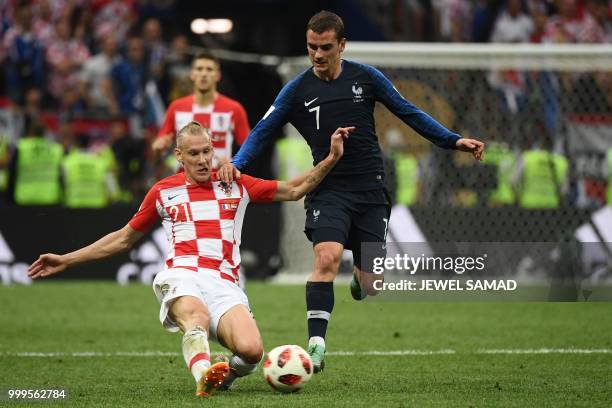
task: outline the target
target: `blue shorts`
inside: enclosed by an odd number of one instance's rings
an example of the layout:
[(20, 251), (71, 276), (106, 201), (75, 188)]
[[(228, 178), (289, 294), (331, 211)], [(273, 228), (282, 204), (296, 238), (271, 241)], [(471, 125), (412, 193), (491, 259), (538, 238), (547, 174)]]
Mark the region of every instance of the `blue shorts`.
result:
[[(391, 209), (390, 200), (385, 189), (369, 191), (359, 192), (349, 192), (325, 190), (308, 197), (305, 206), (307, 211), (305, 233), (309, 240), (315, 245), (322, 242), (337, 242), (353, 252), (354, 265), (366, 272), (372, 272), (372, 258), (387, 255), (384, 247)], [(375, 254), (362, 254), (361, 243), (372, 242), (381, 243)]]

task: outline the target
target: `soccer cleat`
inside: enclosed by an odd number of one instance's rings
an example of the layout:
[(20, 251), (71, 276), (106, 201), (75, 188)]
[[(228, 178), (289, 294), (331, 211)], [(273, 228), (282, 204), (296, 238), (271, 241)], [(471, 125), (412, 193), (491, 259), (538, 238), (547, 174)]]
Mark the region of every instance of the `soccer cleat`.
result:
[(356, 275), (354, 273), (351, 281), (350, 284), (350, 289), (351, 295), (355, 300), (359, 301), (364, 299), (368, 296), (367, 295), (362, 289)]
[[(218, 391), (229, 391), (232, 387), (234, 383), (234, 381), (238, 378), (230, 366), (230, 372), (225, 378), (221, 385), (219, 386)], [(218, 362), (225, 362), (229, 364), (229, 359), (226, 355), (220, 354), (216, 356), (215, 361)]]
[(226, 362), (218, 362), (209, 367), (208, 369), (197, 384), (196, 392), (196, 396), (201, 397), (207, 397), (211, 395), (214, 390), (219, 388), (230, 372), (229, 364)]
[(324, 346), (316, 344), (313, 344), (308, 347), (308, 354), (310, 355), (313, 366), (314, 373), (319, 373), (324, 369), (325, 365), (324, 359), (326, 351)]

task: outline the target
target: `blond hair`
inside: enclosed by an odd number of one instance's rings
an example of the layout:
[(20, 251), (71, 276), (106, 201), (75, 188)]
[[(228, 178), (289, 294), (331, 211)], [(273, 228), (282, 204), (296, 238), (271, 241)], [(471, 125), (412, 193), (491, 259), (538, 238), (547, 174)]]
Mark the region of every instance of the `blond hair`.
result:
[(195, 121), (191, 121), (177, 132), (177, 147), (181, 145), (182, 138), (186, 135), (203, 135), (210, 139), (210, 137), (207, 131), (199, 122)]

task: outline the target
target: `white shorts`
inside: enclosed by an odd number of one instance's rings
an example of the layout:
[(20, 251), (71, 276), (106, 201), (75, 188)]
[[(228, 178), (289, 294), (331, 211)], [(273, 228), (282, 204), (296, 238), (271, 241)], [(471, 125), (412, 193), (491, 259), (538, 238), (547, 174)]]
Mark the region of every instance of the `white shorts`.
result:
[(171, 268), (158, 273), (153, 282), (153, 289), (160, 304), (160, 311), (159, 315), (160, 321), (165, 329), (171, 332), (179, 331), (177, 324), (169, 315), (169, 307), (175, 299), (182, 296), (192, 296), (201, 300), (206, 306), (210, 314), (210, 325), (208, 329), (211, 340), (217, 341), (217, 327), (222, 316), (231, 308), (236, 305), (243, 305), (250, 311), (248, 300), (247, 296), (237, 284), (221, 278), (218, 271), (203, 269), (197, 272), (179, 268)]

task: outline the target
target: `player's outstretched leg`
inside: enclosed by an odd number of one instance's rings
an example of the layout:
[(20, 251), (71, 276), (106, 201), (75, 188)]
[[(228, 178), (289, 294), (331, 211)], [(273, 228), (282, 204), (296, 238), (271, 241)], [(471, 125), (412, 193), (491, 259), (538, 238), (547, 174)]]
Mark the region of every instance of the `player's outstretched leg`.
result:
[(218, 388), (229, 373), (229, 367), (227, 363), (217, 363), (211, 366), (207, 327), (209, 328), (210, 316), (207, 308), (200, 299), (192, 296), (183, 296), (176, 299), (170, 308), (170, 315), (184, 333), (182, 341), (182, 350), (185, 361), (196, 382), (196, 396), (210, 396), (214, 389)]
[(334, 308), (334, 298), (333, 281), (338, 271), (343, 249), (343, 245), (336, 242), (320, 242), (314, 246), (315, 258), (315, 266), (309, 280), (306, 284), (306, 300), (309, 342), (308, 351), (313, 363), (313, 369), (315, 373), (321, 372), (325, 366), (325, 355), (326, 351), (325, 338), (329, 319)]
[[(259, 364), (259, 360), (257, 363), (249, 363), (237, 355), (233, 355), (229, 358), (225, 356), (219, 356), (218, 360), (227, 362), (229, 366), (230, 371), (228, 375), (223, 382), (219, 388), (219, 391), (228, 391), (232, 389), (236, 379), (249, 375), (255, 372)], [(262, 357), (263, 359), (263, 352)]]
[(223, 344), (235, 354), (228, 359), (224, 359), (229, 368), (229, 373), (218, 390), (227, 390), (231, 389), (236, 379), (254, 373), (263, 357), (263, 346), (260, 334), (256, 324), (249, 310), (243, 305), (235, 305), (226, 312), (220, 319), (217, 329), (217, 336), (221, 342)]
[(210, 396), (215, 389), (220, 389), (223, 383), (230, 374), (230, 369), (227, 362), (217, 362), (208, 368), (208, 369), (197, 383), (196, 392), (196, 396), (206, 397)]

